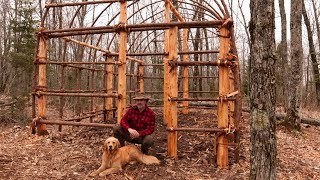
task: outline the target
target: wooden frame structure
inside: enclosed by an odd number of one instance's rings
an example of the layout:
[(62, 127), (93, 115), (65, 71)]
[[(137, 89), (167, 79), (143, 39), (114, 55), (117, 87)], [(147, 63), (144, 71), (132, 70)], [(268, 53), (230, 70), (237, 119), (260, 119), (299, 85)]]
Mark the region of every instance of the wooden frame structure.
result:
[[(113, 0), (86, 1), (57, 3), (53, 0), (49, 0), (46, 5), (40, 28), (37, 33), (38, 39), (38, 45), (37, 54), (34, 60), (35, 68), (35, 77), (33, 95), (33, 131), (41, 135), (47, 133), (46, 124), (58, 124), (60, 130), (63, 125), (106, 127), (113, 127), (114, 123), (105, 123), (113, 118), (119, 123), (127, 105), (127, 100), (136, 91), (128, 90), (128, 78), (137, 77), (138, 89), (139, 93), (145, 93), (145, 80), (158, 78), (145, 76), (144, 72), (146, 66), (163, 67), (163, 91), (153, 93), (163, 93), (163, 102), (164, 122), (167, 126), (168, 134), (167, 156), (172, 157), (177, 157), (178, 131), (208, 132), (217, 134), (216, 144), (217, 160), (218, 167), (228, 167), (228, 144), (235, 145), (236, 162), (239, 158), (238, 146), (239, 142), (239, 123), (241, 115), (241, 102), (239, 64), (236, 51), (233, 30), (233, 23), (226, 5), (224, 1), (205, 1), (201, 4), (192, 0), (179, 2), (185, 12), (193, 6), (201, 12), (203, 17), (212, 19), (201, 21), (191, 21), (182, 14), (170, 0), (157, 1), (153, 3), (162, 3), (164, 8), (161, 12), (163, 16), (162, 22), (153, 22), (128, 23), (128, 9), (134, 6), (139, 1)], [(181, 100), (182, 104), (182, 113), (187, 114), (189, 107), (189, 101), (213, 101), (217, 102), (218, 123), (216, 128), (178, 128), (178, 104)], [(218, 96), (214, 98), (189, 98), (189, 68), (194, 66), (213, 66), (218, 67), (218, 79), (219, 85)], [(145, 31), (163, 31), (163, 52), (128, 52), (128, 35), (132, 32), (142, 32)], [(113, 5), (118, 6), (119, 12), (108, 24), (99, 26), (95, 24), (102, 13), (98, 16), (90, 27), (75, 27), (75, 18), (90, 5), (95, 6), (105, 4), (104, 12)], [(216, 36), (219, 40), (219, 50), (204, 50), (190, 51), (188, 48), (189, 32), (196, 28), (211, 28), (217, 30)], [(64, 119), (63, 109), (67, 97), (75, 97), (78, 104), (83, 97), (90, 98), (91, 105), (88, 112), (81, 116)], [(70, 22), (69, 27), (51, 27), (48, 23), (49, 14), (66, 7), (77, 7), (76, 12)], [(85, 61), (73, 60), (68, 60), (68, 51), (67, 46), (72, 43), (82, 48), (90, 49), (89, 57), (94, 57), (90, 60)], [(60, 98), (59, 120), (47, 120), (46, 111), (48, 96), (56, 96)], [(60, 66), (60, 89), (49, 89), (47, 81), (48, 73), (47, 68), (51, 65)], [(59, 43), (64, 49), (61, 56), (62, 60), (48, 60), (48, 47), (51, 39), (59, 39)], [(76, 69), (76, 88), (67, 90), (65, 76), (70, 68)], [(217, 60), (199, 61), (189, 61), (191, 54), (217, 54)], [(102, 45), (104, 34), (117, 34), (118, 39), (111, 38), (118, 44), (118, 48), (112, 48)], [(137, 58), (159, 56), (163, 58), (162, 64), (149, 64), (145, 61)], [(99, 72), (103, 73), (102, 89), (94, 89), (95, 78)], [(103, 110), (94, 111), (94, 97), (103, 99)], [(84, 72), (88, 70), (88, 90), (81, 89)], [(127, 72), (127, 62), (134, 62), (138, 65), (131, 65), (130, 70), (137, 68), (137, 75)], [(100, 114), (104, 114), (104, 123), (93, 122), (92, 118)], [(178, 78), (182, 78), (182, 99), (178, 94)], [(89, 35), (99, 35), (96, 45), (89, 41)], [(230, 133), (235, 133), (235, 141), (230, 143), (226, 136)], [(102, 60), (97, 61), (97, 51), (103, 55)], [(179, 77), (178, 70), (181, 65), (182, 77)], [(79, 122), (83, 119), (90, 118), (90, 122)], [(180, 29), (182, 29), (182, 41), (180, 37)], [(179, 43), (180, 39), (182, 47), (179, 51)], [(197, 93), (205, 93), (200, 91), (193, 91)], [(115, 20), (119, 21), (110, 26)]]

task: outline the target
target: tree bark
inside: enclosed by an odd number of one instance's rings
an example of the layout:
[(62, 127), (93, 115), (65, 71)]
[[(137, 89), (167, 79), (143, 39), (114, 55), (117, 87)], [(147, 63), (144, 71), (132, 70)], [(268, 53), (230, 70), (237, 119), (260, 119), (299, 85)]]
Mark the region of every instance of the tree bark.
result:
[(319, 40), (320, 34), (320, 30), (319, 21), (318, 14), (314, 0), (311, 0), (312, 2), (314, 14), (316, 28), (317, 32), (318, 40), (319, 47), (320, 45), (320, 38)]
[(317, 104), (319, 107), (320, 103), (320, 82), (319, 77), (320, 79), (319, 72), (318, 64), (317, 60), (314, 43), (313, 40), (313, 36), (311, 27), (309, 18), (308, 17), (306, 11), (305, 6), (303, 3), (302, 15), (303, 13), (304, 21), (306, 26), (308, 38), (309, 47), (309, 51), (312, 63), (313, 73), (313, 77), (315, 81), (315, 85), (317, 94), (316, 99), (317, 97)]
[(275, 82), (275, 41), (274, 4), (274, 0), (251, 0), (250, 4), (251, 14), (251, 19), (249, 28), (251, 37), (251, 53), (250, 57), (252, 70), (250, 72), (251, 76), (250, 93), (250, 107), (251, 111), (250, 116), (251, 143), (250, 146), (251, 150), (250, 155), (250, 179), (276, 179), (276, 158), (277, 152), (275, 130), (276, 125), (275, 106), (276, 99)]
[(298, 114), (298, 110), (300, 106), (301, 100), (299, 100), (299, 95), (301, 92), (302, 67), (303, 54), (302, 43), (302, 29), (301, 25), (302, 21), (302, 0), (291, 0), (291, 16), (290, 20), (291, 42), (291, 64), (289, 76), (288, 103), (287, 116), (285, 119), (284, 125), (290, 129), (300, 130), (300, 124), (301, 120)]
[(281, 88), (282, 92), (279, 93), (281, 93), (280, 95), (284, 98), (281, 98), (286, 112), (286, 110), (288, 106), (287, 100), (288, 102), (287, 96), (288, 98), (288, 88), (287, 90), (288, 85), (288, 81), (286, 80), (288, 76), (288, 54), (287, 35), (287, 24), (285, 8), (284, 4), (284, 0), (279, 0), (279, 7), (281, 19), (281, 35), (280, 52), (281, 63), (280, 61), (281, 72), (280, 74), (281, 80)]
[[(314, 76), (315, 85), (316, 87), (316, 91), (317, 105), (320, 106), (320, 79), (319, 66), (319, 62), (318, 64), (316, 60), (315, 63), (312, 58), (312, 64)], [(314, 0), (312, 0), (314, 15), (315, 13), (315, 22), (317, 31), (318, 43), (320, 47), (320, 31), (318, 15), (315, 4)]]

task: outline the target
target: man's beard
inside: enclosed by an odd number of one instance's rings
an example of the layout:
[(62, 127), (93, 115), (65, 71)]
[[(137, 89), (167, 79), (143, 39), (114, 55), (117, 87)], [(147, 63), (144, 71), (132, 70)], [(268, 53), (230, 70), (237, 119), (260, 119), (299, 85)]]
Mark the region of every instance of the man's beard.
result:
[(137, 104), (137, 106), (139, 110), (143, 110), (145, 107), (145, 105), (139, 104)]

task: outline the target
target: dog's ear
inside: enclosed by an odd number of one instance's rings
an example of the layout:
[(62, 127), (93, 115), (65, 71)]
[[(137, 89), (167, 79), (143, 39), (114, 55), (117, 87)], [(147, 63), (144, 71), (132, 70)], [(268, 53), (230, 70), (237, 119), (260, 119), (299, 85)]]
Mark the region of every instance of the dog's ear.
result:
[(103, 150), (108, 150), (107, 147), (108, 149), (107, 145), (107, 141), (105, 141), (103, 145)]

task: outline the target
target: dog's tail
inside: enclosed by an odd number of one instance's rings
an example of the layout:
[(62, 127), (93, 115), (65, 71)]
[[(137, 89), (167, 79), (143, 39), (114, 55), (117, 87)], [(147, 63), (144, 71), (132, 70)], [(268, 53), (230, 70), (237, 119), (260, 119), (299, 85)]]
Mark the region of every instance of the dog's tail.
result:
[(154, 156), (147, 155), (143, 154), (141, 157), (141, 159), (138, 159), (143, 163), (148, 165), (151, 164), (160, 164), (160, 161)]

